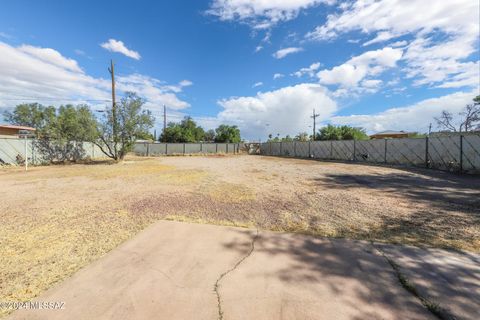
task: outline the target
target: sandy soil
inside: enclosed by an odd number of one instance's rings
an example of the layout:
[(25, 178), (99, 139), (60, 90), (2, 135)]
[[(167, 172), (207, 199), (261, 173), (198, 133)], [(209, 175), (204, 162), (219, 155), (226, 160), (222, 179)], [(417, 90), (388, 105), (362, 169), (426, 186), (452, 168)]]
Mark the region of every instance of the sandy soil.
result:
[(2, 193), (0, 207), (0, 301), (19, 301), (28, 300), (102, 255), (158, 219), (172, 219), (241, 226), (257, 226), (264, 229), (299, 232), (321, 236), (342, 237), (456, 249), (476, 252), (480, 252), (480, 178), (432, 171), (409, 171), (384, 167), (255, 156), (195, 156), (189, 157), (132, 158), (119, 164), (98, 163), (87, 165), (36, 167), (25, 173), (19, 168), (0, 168), (0, 189)]

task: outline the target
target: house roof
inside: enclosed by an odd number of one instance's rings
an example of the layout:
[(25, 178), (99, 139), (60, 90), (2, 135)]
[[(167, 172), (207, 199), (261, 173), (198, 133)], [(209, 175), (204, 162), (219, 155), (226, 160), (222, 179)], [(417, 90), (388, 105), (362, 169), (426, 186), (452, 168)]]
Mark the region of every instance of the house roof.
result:
[(371, 136), (380, 135), (395, 135), (408, 134), (408, 132), (404, 131), (397, 131), (391, 130), (388, 130), (379, 132), (376, 133), (371, 135)]
[(4, 124), (0, 124), (0, 128), (13, 129), (22, 130), (35, 131), (36, 129), (31, 127), (25, 126), (10, 125)]

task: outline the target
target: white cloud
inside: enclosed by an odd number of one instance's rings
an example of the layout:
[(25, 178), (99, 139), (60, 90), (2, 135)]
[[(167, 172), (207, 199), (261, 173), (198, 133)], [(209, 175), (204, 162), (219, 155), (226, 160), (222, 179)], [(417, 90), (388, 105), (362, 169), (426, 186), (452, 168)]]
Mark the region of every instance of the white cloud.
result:
[[(358, 0), (342, 6), (340, 13), (329, 15), (325, 24), (320, 26), (305, 36), (309, 39), (316, 40), (326, 40), (335, 38), (340, 34), (352, 31), (360, 31), (366, 34), (373, 34), (373, 38), (363, 45), (368, 45), (391, 40), (406, 35), (413, 36), (414, 41), (407, 46), (404, 59), (407, 64), (407, 72), (410, 77), (416, 77), (416, 85), (426, 85), (443, 86), (443, 82), (456, 82), (451, 78), (466, 69), (465, 60), (472, 54), (478, 51), (478, 37), (480, 25), (480, 2), (468, 0), (446, 1), (440, 1), (410, 0), (407, 6), (403, 0)], [(393, 46), (404, 46), (405, 42), (396, 42)], [(474, 83), (471, 79), (464, 83)]]
[(263, 82), (257, 82), (251, 87), (254, 88), (264, 85), (263, 84)]
[(301, 10), (321, 4), (319, 3), (333, 4), (336, 0), (247, 0), (213, 0), (207, 13), (217, 17), (223, 21), (237, 21), (251, 25), (255, 29), (266, 29), (271, 27), (278, 23), (290, 20), (296, 17)]
[(118, 40), (113, 39), (109, 39), (107, 42), (100, 44), (101, 47), (109, 51), (114, 52), (120, 53), (124, 55), (133, 59), (138, 60), (141, 58), (140, 54), (136, 51), (131, 50), (127, 48), (123, 42)]
[(277, 59), (282, 59), (288, 55), (296, 53), (303, 51), (303, 48), (297, 47), (291, 47), (287, 48), (284, 48), (277, 51), (273, 54), (273, 57)]
[(382, 81), (377, 79), (371, 79), (369, 80), (363, 80), (362, 82), (362, 86), (368, 88), (378, 88), (382, 83)]
[(322, 63), (316, 62), (314, 63), (313, 63), (308, 67), (302, 68), (291, 75), (293, 75), (300, 78), (301, 77), (305, 75), (307, 75), (310, 77), (314, 77), (316, 71), (320, 68), (321, 64)]
[(183, 87), (192, 86), (193, 84), (193, 82), (189, 80), (183, 80), (179, 82), (179, 86)]
[(284, 74), (279, 73), (275, 73), (273, 76), (273, 78), (274, 80), (284, 77)]
[[(12, 107), (19, 103), (26, 102), (37, 102), (52, 105), (71, 103), (86, 103), (90, 104), (103, 103), (106, 107), (110, 102), (110, 79), (96, 78), (87, 74), (80, 68), (75, 60), (65, 57), (54, 49), (34, 47), (25, 45), (14, 47), (0, 41), (0, 88), (0, 108)], [(181, 81), (177, 86), (171, 86), (157, 79), (138, 74), (122, 76), (117, 76), (117, 87), (119, 96), (126, 91), (133, 91), (147, 99), (147, 108), (160, 110), (164, 103), (172, 109), (180, 109), (188, 107), (188, 103), (178, 98), (175, 93), (181, 91), (183, 87), (191, 85), (191, 81), (185, 80)]]
[(363, 79), (367, 74), (367, 69), (365, 65), (357, 66), (346, 63), (339, 66), (337, 66), (329, 70), (323, 70), (318, 73), (319, 78), (321, 83), (325, 84), (332, 85), (338, 84), (344, 87), (354, 87), (358, 85), (359, 81)]
[(70, 71), (78, 72), (83, 73), (83, 72), (75, 60), (63, 57), (60, 53), (55, 50), (48, 48), (44, 48), (36, 47), (28, 45), (23, 45), (19, 47), (18, 46), (18, 50), (31, 56), (37, 59), (42, 61)]
[(450, 77), (445, 81), (437, 87), (444, 88), (457, 88), (466, 86), (471, 87), (480, 87), (480, 61), (475, 62), (471, 62), (463, 63), (456, 67), (456, 71), (460, 71), (458, 73)]
[[(424, 85), (430, 85), (440, 87), (452, 87), (469, 86), (480, 87), (480, 79), (478, 75), (479, 68), (478, 66), (479, 62), (461, 62), (471, 54), (473, 49), (467, 39), (464, 41), (446, 41), (438, 44), (433, 43), (431, 39), (422, 38), (418, 38), (409, 45), (404, 57), (408, 64), (405, 70), (407, 77), (416, 79), (413, 84), (417, 86)], [(463, 81), (458, 82), (460, 76)]]
[(433, 2), (421, 0), (410, 0), (407, 6), (403, 0), (383, 0), (377, 1), (366, 0), (362, 1), (354, 1), (351, 6), (345, 6), (340, 14), (332, 14), (328, 16), (326, 24), (318, 27), (306, 37), (313, 39), (327, 39), (336, 37), (341, 33), (357, 30), (367, 33), (378, 32), (374, 39), (389, 39), (414, 32), (420, 32), (426, 34), (437, 29), (450, 33), (474, 33), (478, 26), (479, 5), (478, 1), (463, 0), (451, 1), (439, 1)]
[(365, 128), (369, 133), (386, 130), (398, 130), (426, 132), (430, 123), (435, 126), (434, 117), (438, 117), (443, 109), (456, 114), (462, 110), (466, 104), (472, 103), (472, 99), (479, 93), (474, 90), (469, 92), (459, 92), (436, 98), (428, 99), (419, 102), (412, 105), (401, 107), (391, 108), (379, 113), (368, 115), (361, 115), (339, 116), (332, 117), (331, 121), (336, 124), (345, 124)]
[(218, 122), (232, 123), (238, 125), (242, 131), (242, 135), (248, 139), (257, 139), (265, 136), (271, 133), (284, 135), (288, 134), (293, 135), (301, 131), (309, 131), (308, 126), (312, 124), (310, 117), (313, 107), (320, 116), (318, 121), (327, 120), (337, 109), (336, 103), (329, 97), (328, 90), (319, 84), (309, 83), (305, 83), (297, 85), (285, 87), (277, 90), (259, 93), (254, 96), (238, 97), (233, 97), (221, 100), (217, 103), (225, 109), (217, 115)]
[(190, 106), (190, 104), (179, 99), (175, 94), (182, 91), (183, 86), (180, 84), (177, 86), (167, 85), (157, 79), (145, 75), (137, 74), (133, 74), (126, 76), (117, 76), (117, 83), (116, 87), (123, 92), (130, 91), (136, 92), (140, 96), (146, 99), (145, 107), (152, 110), (156, 109), (160, 110), (164, 104), (171, 109), (177, 110), (186, 108)]
[(264, 47), (260, 45), (256, 47), (255, 50), (256, 53), (262, 50), (263, 48)]
[(402, 50), (387, 47), (379, 50), (365, 52), (358, 56), (352, 58), (343, 64), (330, 69), (322, 70), (317, 73), (320, 83), (330, 85), (339, 85), (344, 88), (354, 89), (359, 86), (360, 81), (369, 76), (374, 76), (379, 74), (389, 68), (395, 67), (397, 62), (402, 56)]

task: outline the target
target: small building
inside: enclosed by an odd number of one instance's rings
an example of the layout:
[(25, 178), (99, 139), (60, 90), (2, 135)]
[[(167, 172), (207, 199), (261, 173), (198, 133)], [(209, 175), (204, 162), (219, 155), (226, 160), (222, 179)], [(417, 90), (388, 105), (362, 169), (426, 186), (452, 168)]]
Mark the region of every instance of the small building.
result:
[(375, 139), (394, 138), (408, 138), (411, 133), (403, 131), (399, 131), (387, 130), (388, 131), (384, 131), (373, 134), (369, 136), (371, 139)]
[(3, 124), (5, 125), (0, 125), (0, 137), (2, 136), (17, 137), (19, 136), (26, 131), (30, 132), (31, 133), (35, 132), (36, 129), (31, 127), (23, 126), (11, 125)]

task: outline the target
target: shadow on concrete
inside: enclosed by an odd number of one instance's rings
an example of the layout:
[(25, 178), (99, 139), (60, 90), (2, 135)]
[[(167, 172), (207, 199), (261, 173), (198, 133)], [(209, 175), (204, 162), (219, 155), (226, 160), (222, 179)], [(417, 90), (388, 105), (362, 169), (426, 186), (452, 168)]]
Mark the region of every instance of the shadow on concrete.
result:
[[(392, 268), (385, 259), (369, 242), (341, 239), (328, 239), (292, 234), (284, 234), (268, 232), (262, 232), (256, 242), (254, 254), (235, 272), (243, 271), (249, 280), (254, 282), (258, 279), (264, 278), (285, 283), (286, 294), (295, 293), (295, 288), (301, 290), (309, 290), (313, 296), (318, 298), (319, 304), (332, 303), (333, 313), (325, 318), (346, 319), (436, 319), (416, 298), (402, 287)], [(441, 304), (455, 303), (454, 310), (464, 310), (463, 316), (468, 319), (475, 314), (478, 304), (480, 283), (479, 274), (475, 275), (470, 267), (477, 264), (478, 256), (452, 254), (469, 264), (463, 268), (446, 260), (439, 264), (429, 265), (429, 272), (439, 276), (431, 276), (426, 286), (429, 290), (438, 291), (431, 296), (443, 297)], [(427, 266), (420, 259), (419, 263), (411, 263), (405, 266), (411, 274), (422, 274)], [(247, 243), (224, 243), (227, 249), (243, 252)], [(412, 259), (419, 258), (418, 255), (423, 255), (423, 259), (428, 260), (430, 252), (416, 248), (415, 255)], [(397, 250), (402, 254), (413, 254), (407, 251), (401, 252), (399, 246), (389, 246), (390, 250)], [(444, 281), (445, 275), (449, 277), (449, 281)], [(460, 271), (461, 277), (455, 277)], [(453, 253), (446, 252), (447, 256)], [(275, 294), (279, 294), (277, 288)]]

